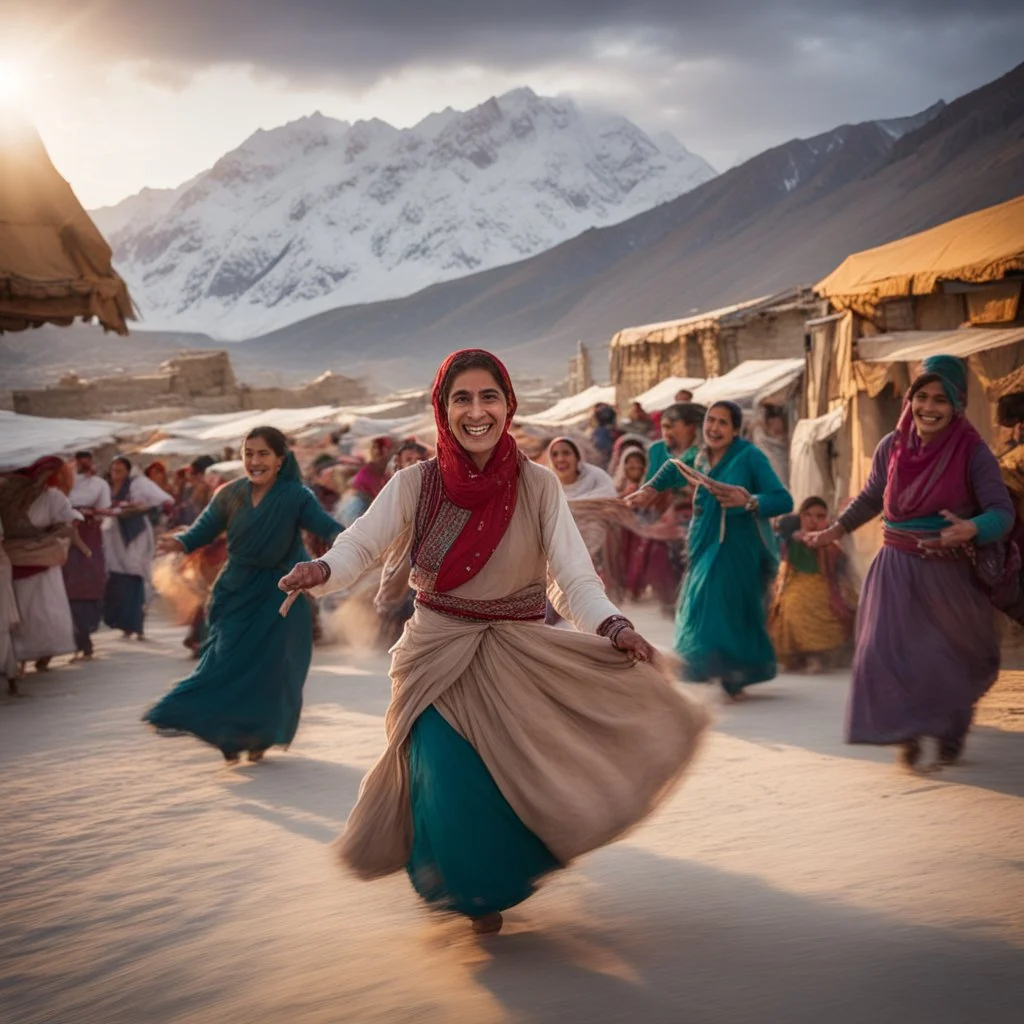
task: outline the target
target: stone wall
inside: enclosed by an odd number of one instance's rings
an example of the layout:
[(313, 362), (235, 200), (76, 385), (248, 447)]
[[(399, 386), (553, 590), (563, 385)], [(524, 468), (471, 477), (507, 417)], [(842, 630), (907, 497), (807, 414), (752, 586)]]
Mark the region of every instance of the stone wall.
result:
[(144, 375), (122, 375), (83, 380), (72, 371), (51, 388), (12, 391), (12, 404), (15, 412), (36, 416), (99, 419), (114, 413), (182, 407), (204, 412), (229, 412), (247, 409), (294, 408), (317, 405), (357, 404), (368, 400), (367, 390), (360, 381), (329, 373), (310, 383), (296, 387), (249, 387), (237, 381), (227, 351), (187, 351), (164, 362), (157, 373)]

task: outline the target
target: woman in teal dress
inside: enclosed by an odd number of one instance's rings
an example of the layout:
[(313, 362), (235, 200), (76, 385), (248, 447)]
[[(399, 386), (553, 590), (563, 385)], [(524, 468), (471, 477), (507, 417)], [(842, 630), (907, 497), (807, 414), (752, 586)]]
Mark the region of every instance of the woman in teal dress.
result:
[[(767, 628), (768, 591), (779, 566), (778, 548), (768, 520), (793, 511), (792, 497), (777, 477), (763, 451), (739, 436), (743, 411), (732, 402), (720, 402), (708, 408), (704, 428), (705, 445), (695, 459), (695, 468), (715, 483), (697, 488), (688, 545), (689, 569), (683, 585), (676, 618), (675, 648), (682, 660), (685, 680), (703, 683), (717, 678), (728, 695), (735, 697), (747, 686), (776, 677), (776, 658)], [(653, 493), (686, 484), (683, 473), (670, 461), (630, 502), (640, 506), (653, 500)]]
[[(344, 864), (364, 880), (406, 870), (416, 892), (433, 908), (464, 914), (484, 934), (500, 930), (503, 912), (528, 898), (543, 877), (617, 837), (650, 813), (671, 790), (696, 750), (708, 716), (651, 660), (655, 652), (608, 600), (556, 476), (521, 456), (509, 431), (517, 405), (508, 372), (491, 354), (473, 349), (449, 356), (438, 372), (433, 391), (438, 457), (396, 473), (368, 510), (319, 561), (297, 565), (280, 583), (289, 592), (324, 585), (346, 588), (387, 554), (399, 538), (417, 595), (415, 609), (392, 653), (392, 699), (385, 718), (387, 745), (364, 781), (339, 847)], [(548, 577), (557, 588), (556, 607), (580, 632), (543, 625)]]
[(307, 556), (300, 534), (304, 529), (330, 543), (342, 528), (323, 510), (313, 493), (300, 482), (299, 468), (282, 432), (268, 426), (251, 430), (244, 443), (245, 478), (223, 487), (186, 533), (161, 539), (161, 551), (191, 553), (226, 532), (229, 558), (214, 586), (208, 610), (208, 635), (195, 671), (146, 713), (143, 719), (165, 734), (191, 734), (219, 749), (228, 763), (235, 763), (245, 751), (250, 761), (259, 761), (270, 746), (288, 746), (296, 733), (302, 705), (302, 692), (312, 654), (312, 619), (308, 600), (297, 601), (282, 618), (278, 579)]

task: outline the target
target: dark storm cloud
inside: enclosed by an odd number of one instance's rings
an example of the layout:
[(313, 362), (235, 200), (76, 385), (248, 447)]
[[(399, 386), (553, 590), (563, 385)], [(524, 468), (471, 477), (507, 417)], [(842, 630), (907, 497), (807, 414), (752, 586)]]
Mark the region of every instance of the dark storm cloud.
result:
[[(154, 74), (171, 81), (213, 64), (244, 63), (302, 86), (315, 85), (362, 88), (403, 69), (478, 66), (519, 74), (524, 85), (544, 70), (623, 77), (631, 85), (619, 102), (605, 94), (605, 104), (644, 121), (673, 127), (689, 145), (729, 152), (713, 140), (725, 130), (744, 140), (737, 150), (744, 156), (770, 142), (827, 128), (843, 121), (908, 113), (941, 97), (949, 99), (1006, 71), (1024, 55), (1024, 4), (1017, 0), (862, 0), (742, 0), (284, 0), (25, 0), (24, 9), (47, 19), (47, 30), (97, 56), (149, 60)], [(23, 0), (0, 0), (2, 8)]]
[[(75, 22), (75, 36), (113, 57), (132, 56), (190, 66), (240, 61), (303, 79), (322, 76), (367, 80), (408, 65), (461, 62), (534, 67), (541, 61), (587, 57), (599, 37), (634, 39), (673, 60), (753, 60), (770, 65), (800, 56), (803, 41), (840, 41), (861, 34), (872, 38), (914, 30), (923, 48), (934, 35), (971, 26), (1021, 29), (1023, 5), (1017, 0), (975, 0), (970, 5), (950, 0), (845, 0), (743, 0), (435, 0), (49, 0), (24, 0), (24, 5), (57, 24), (62, 20)], [(904, 57), (912, 61), (921, 55), (909, 51)]]

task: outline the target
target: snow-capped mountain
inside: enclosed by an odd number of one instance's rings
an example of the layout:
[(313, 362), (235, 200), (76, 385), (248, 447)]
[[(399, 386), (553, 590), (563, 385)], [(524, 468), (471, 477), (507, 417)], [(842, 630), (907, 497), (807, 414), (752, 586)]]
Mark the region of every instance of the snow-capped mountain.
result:
[(117, 205), (93, 211), (93, 217), (114, 248), (117, 268), (128, 282), (148, 328), (204, 331), (229, 340), (255, 336), (331, 308), (404, 296), (436, 283), (527, 258), (592, 228), (618, 223), (686, 192), (716, 175), (712, 167), (668, 134), (652, 138), (625, 118), (582, 112), (571, 100), (543, 98), (523, 87), (463, 113), (448, 108), (403, 131), (376, 119), (350, 124), (316, 114), (276, 129), (258, 132), (203, 173), (174, 190), (145, 190)]

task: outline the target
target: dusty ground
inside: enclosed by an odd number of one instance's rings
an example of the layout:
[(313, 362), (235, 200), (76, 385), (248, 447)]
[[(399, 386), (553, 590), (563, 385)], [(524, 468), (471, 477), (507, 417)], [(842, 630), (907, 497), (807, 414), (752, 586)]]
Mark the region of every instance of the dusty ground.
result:
[[(361, 776), (379, 751), (388, 690), (385, 659), (320, 649), (308, 684), (306, 713), (294, 747), (258, 767), (224, 770), (217, 754), (187, 739), (158, 739), (139, 724), (140, 711), (188, 669), (177, 630), (156, 622), (149, 644), (128, 644), (103, 634), (99, 660), (27, 680), (23, 699), (0, 699), (0, 1022), (147, 1024), (497, 1021), (896, 1024), (1010, 1024), (1024, 1018), (1024, 673), (1015, 672), (989, 697), (963, 767), (918, 777), (898, 772), (888, 751), (849, 748), (840, 741), (847, 677), (787, 677), (761, 687), (747, 704), (721, 710), (714, 734), (688, 781), (659, 814), (629, 839), (585, 859), (508, 916), (507, 933), (480, 946), (461, 925), (425, 914), (402, 876), (364, 885), (341, 874), (328, 847), (352, 806)], [(645, 627), (666, 641), (668, 628), (649, 617)]]

